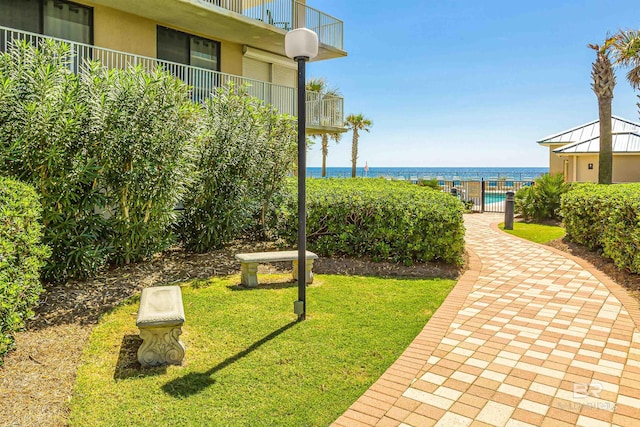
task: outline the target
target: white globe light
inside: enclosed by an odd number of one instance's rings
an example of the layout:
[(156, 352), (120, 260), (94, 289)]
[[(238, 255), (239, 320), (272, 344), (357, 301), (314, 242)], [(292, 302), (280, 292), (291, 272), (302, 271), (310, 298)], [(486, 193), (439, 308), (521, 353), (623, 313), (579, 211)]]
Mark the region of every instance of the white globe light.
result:
[(305, 28), (299, 28), (288, 32), (285, 37), (285, 52), (288, 57), (293, 59), (301, 57), (311, 59), (318, 55), (318, 38), (316, 33), (309, 29)]

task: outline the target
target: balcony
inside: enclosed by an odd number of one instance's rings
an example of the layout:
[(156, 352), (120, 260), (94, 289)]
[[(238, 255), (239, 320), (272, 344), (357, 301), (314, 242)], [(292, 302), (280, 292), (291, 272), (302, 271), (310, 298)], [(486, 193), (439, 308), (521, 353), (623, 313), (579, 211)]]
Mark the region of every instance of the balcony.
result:
[(326, 95), (322, 96), (321, 93), (306, 91), (306, 122), (308, 129), (320, 132), (340, 132), (344, 131), (344, 98), (331, 95)]
[(162, 7), (158, 7), (156, 0), (92, 0), (93, 3), (150, 19), (162, 25), (174, 26), (188, 32), (196, 33), (209, 38), (227, 40), (239, 44), (248, 45), (284, 56), (284, 34), (289, 30), (302, 27), (310, 28), (318, 34), (320, 44), (318, 55), (315, 60), (329, 59), (346, 56), (343, 43), (343, 22), (329, 15), (296, 0), (176, 0), (163, 2)]
[[(296, 88), (251, 79), (244, 77), (171, 62), (117, 51), (28, 32), (16, 30), (0, 26), (0, 52), (5, 52), (11, 40), (25, 40), (36, 45), (45, 39), (51, 39), (67, 43), (73, 53), (73, 60), (69, 67), (75, 72), (81, 69), (86, 60), (98, 61), (108, 68), (122, 68), (139, 65), (148, 70), (153, 70), (160, 66), (192, 87), (192, 98), (196, 101), (203, 101), (218, 87), (232, 83), (236, 87), (246, 86), (247, 91), (250, 95), (260, 99), (267, 105), (271, 105), (282, 113), (296, 116)], [(307, 126), (310, 130), (318, 132), (327, 131), (343, 131), (343, 97), (322, 97), (314, 92), (306, 92)]]
[(290, 0), (201, 0), (207, 3), (241, 14), (246, 17), (261, 21), (285, 31), (297, 28), (306, 27), (317, 33), (321, 45), (343, 51), (343, 22), (329, 15), (298, 1)]

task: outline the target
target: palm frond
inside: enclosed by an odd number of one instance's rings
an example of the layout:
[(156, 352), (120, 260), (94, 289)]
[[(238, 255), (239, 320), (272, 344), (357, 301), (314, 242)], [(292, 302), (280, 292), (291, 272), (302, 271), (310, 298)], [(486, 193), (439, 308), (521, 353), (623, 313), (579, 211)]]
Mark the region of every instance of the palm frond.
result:
[(627, 79), (634, 89), (640, 89), (640, 30), (620, 30), (615, 37), (612, 53), (615, 64), (630, 68), (626, 75)]

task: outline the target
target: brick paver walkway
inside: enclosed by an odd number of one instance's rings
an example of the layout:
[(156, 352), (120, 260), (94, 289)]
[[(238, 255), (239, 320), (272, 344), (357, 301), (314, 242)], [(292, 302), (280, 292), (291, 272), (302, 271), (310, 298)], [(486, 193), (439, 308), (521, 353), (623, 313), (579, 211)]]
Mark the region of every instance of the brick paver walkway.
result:
[(490, 224), (501, 221), (500, 215), (476, 214), (465, 217), (467, 246), (471, 254), (470, 267), (421, 333), (387, 372), (335, 422), (335, 426), (530, 426), (640, 426), (640, 314), (637, 301), (629, 296), (626, 291), (587, 263), (556, 250), (509, 236)]

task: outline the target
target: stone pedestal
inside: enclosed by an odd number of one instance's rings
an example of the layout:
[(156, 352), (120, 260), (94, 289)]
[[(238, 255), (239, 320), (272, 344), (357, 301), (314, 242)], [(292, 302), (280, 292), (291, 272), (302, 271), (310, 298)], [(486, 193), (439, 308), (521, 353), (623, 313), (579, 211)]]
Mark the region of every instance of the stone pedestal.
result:
[(185, 354), (185, 347), (179, 339), (185, 319), (180, 287), (176, 286), (159, 287), (145, 288), (142, 293), (138, 315), (136, 324), (140, 330), (140, 338), (144, 341), (137, 352), (138, 360), (142, 366), (155, 366), (165, 364), (181, 364)]
[(241, 284), (247, 287), (252, 288), (258, 286), (257, 271), (258, 267), (258, 263), (241, 263)]
[[(312, 270), (314, 262), (314, 260), (312, 259), (307, 259), (305, 263), (305, 268), (306, 284), (312, 284), (313, 282), (313, 275)], [(296, 280), (298, 279), (298, 261), (294, 259), (293, 264), (293, 279)]]

